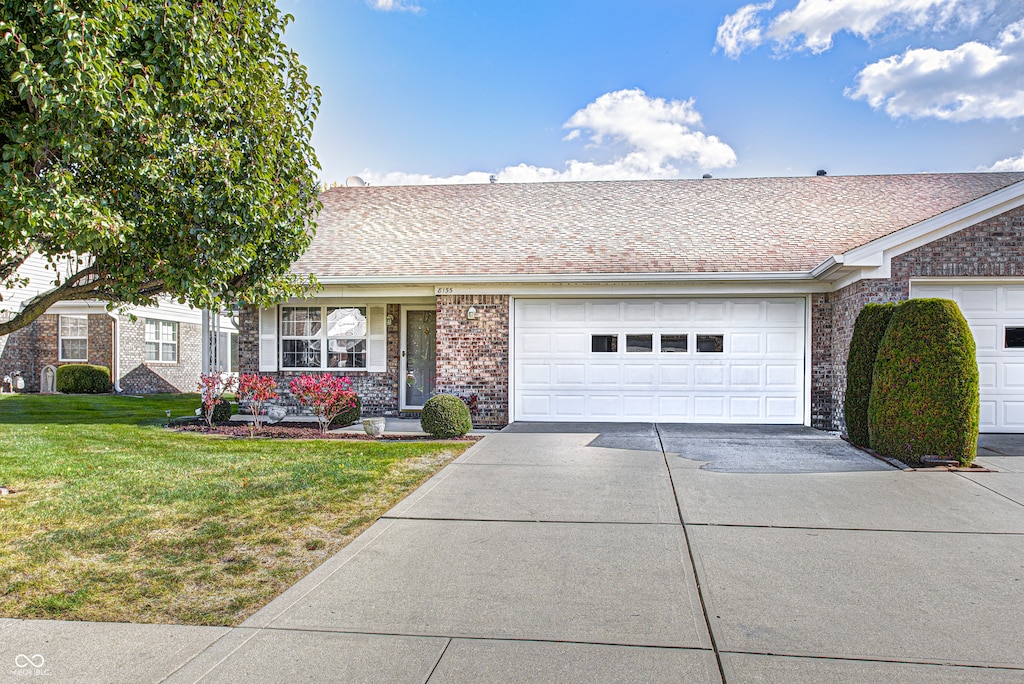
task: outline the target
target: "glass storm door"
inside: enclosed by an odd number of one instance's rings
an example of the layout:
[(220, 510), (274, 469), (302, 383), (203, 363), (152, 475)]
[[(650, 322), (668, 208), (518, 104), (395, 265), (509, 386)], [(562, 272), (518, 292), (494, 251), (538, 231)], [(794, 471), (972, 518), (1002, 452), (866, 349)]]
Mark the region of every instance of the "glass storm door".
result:
[(407, 308), (403, 310), (401, 341), (402, 381), (402, 408), (416, 409), (421, 407), (435, 393), (436, 375), (436, 311), (432, 309)]

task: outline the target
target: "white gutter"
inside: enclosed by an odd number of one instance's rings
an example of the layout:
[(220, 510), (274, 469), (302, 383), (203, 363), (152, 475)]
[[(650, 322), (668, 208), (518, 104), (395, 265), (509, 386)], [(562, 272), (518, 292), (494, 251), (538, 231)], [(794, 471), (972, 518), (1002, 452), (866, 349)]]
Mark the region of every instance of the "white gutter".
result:
[(724, 281), (807, 281), (816, 279), (812, 272), (796, 271), (781, 272), (728, 272), (706, 273), (593, 273), (571, 274), (513, 274), (439, 275), (435, 276), (417, 275), (341, 276), (317, 276), (317, 281), (323, 285), (376, 285), (417, 284), (421, 285), (487, 283), (627, 283), (659, 281), (669, 282)]
[(117, 316), (114, 312), (108, 311), (110, 317), (112, 322), (112, 344), (111, 349), (112, 353), (111, 364), (111, 377), (114, 390), (119, 394), (123, 393), (119, 380), (119, 355), (120, 351), (119, 336), (119, 321)]

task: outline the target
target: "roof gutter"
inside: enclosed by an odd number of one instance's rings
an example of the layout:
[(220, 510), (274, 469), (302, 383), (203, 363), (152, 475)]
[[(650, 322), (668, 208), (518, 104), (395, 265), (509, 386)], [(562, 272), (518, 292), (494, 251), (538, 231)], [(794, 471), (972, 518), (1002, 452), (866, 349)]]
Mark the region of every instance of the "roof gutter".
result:
[(518, 274), (514, 273), (498, 274), (457, 275), (449, 274), (432, 276), (422, 275), (318, 276), (317, 281), (324, 285), (384, 285), (407, 284), (411, 285), (515, 283), (628, 283), (657, 281), (666, 282), (687, 282), (710, 281), (720, 282), (767, 281), (808, 281), (817, 279), (812, 272), (789, 271), (785, 272), (681, 273), (591, 273), (569, 274)]

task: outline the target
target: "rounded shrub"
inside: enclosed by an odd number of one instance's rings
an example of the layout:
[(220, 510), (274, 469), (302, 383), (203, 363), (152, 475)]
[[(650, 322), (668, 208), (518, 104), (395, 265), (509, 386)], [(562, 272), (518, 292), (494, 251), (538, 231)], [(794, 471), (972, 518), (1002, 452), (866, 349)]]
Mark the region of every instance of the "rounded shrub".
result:
[(56, 388), (58, 392), (71, 394), (92, 393), (108, 393), (111, 388), (110, 370), (106, 367), (87, 364), (66, 364), (58, 367), (56, 374)]
[(349, 409), (338, 414), (330, 423), (329, 429), (336, 429), (350, 426), (360, 421), (361, 415), (361, 399), (356, 395), (354, 405)]
[(979, 426), (979, 380), (974, 338), (955, 301), (943, 299), (914, 299), (901, 303), (896, 307), (880, 344), (874, 367), (868, 415), (871, 448), (880, 453), (912, 463), (919, 463), (923, 455), (935, 455), (969, 465), (976, 455)]
[(859, 313), (854, 324), (846, 367), (846, 386), (844, 406), (844, 414), (848, 437), (852, 443), (865, 447), (869, 446), (868, 410), (872, 387), (873, 370), (879, 346), (887, 328), (896, 305), (892, 303), (869, 303)]
[(229, 421), (234, 411), (233, 403), (221, 398), (214, 406), (212, 417), (212, 421), (215, 423), (225, 422)]
[(470, 411), (467, 405), (459, 398), (450, 394), (438, 394), (427, 400), (422, 410), (420, 423), (423, 431), (435, 437), (443, 438), (460, 437), (472, 430)]

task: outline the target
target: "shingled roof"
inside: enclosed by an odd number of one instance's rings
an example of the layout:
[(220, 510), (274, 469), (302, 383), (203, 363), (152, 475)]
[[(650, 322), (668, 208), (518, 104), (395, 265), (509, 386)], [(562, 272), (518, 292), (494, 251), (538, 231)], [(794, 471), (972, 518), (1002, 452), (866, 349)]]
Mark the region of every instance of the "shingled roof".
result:
[(389, 277), (502, 277), (557, 275), (808, 272), (826, 259), (1024, 180), (1024, 172), (871, 176), (581, 182), (557, 183), (337, 188), (322, 193), (317, 233), (308, 252), (291, 267), (295, 273), (313, 273), (332, 282)]

